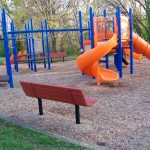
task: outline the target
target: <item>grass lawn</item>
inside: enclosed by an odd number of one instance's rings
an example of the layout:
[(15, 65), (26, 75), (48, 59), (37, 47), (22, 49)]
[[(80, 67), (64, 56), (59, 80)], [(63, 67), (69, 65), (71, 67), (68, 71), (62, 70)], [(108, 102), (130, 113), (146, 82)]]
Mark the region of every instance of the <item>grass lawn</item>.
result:
[[(74, 60), (78, 57), (75, 55), (73, 56), (71, 56), (65, 57), (65, 60)], [(2, 65), (5, 60), (5, 57), (0, 57), (0, 65)], [(52, 62), (61, 61), (63, 60), (63, 58), (56, 58), (52, 60), (54, 61)], [(44, 61), (39, 61), (42, 62)]]
[[(76, 55), (72, 55), (74, 56), (69, 56), (65, 57), (64, 60), (70, 60), (74, 60), (79, 56)], [(55, 58), (51, 60), (54, 62), (58, 61), (62, 61), (64, 59), (62, 58)]]
[(16, 125), (10, 122), (0, 119), (0, 150), (87, 150), (87, 148), (84, 148), (78, 145), (73, 144), (65, 142), (60, 139), (57, 139), (49, 136), (42, 133), (33, 131)]
[(5, 62), (5, 57), (0, 57), (0, 64), (3, 64), (4, 60)]

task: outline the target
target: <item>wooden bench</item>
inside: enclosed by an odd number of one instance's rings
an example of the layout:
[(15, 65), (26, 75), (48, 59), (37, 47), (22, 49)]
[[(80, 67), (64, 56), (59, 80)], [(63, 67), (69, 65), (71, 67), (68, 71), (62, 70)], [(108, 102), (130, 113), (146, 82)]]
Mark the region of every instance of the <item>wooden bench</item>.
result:
[(63, 58), (63, 62), (64, 61), (64, 57), (67, 57), (67, 53), (65, 52), (57, 52), (55, 53), (50, 53), (51, 63), (52, 61), (52, 59), (55, 58)]
[(80, 124), (80, 113), (79, 106), (92, 106), (96, 101), (95, 99), (91, 98), (85, 98), (81, 90), (80, 89), (67, 87), (62, 86), (58, 86), (43, 84), (38, 83), (26, 82), (20, 81), (20, 83), (24, 92), (25, 92), (26, 96), (33, 97), (38, 99), (39, 113), (41, 115), (43, 115), (42, 100), (43, 99), (55, 101), (72, 104), (75, 105), (75, 109), (76, 123), (79, 124)]

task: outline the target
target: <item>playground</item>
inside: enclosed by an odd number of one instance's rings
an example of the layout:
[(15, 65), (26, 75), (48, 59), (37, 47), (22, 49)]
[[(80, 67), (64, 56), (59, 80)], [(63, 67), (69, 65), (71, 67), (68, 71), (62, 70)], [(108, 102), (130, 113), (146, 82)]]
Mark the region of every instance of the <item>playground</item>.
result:
[[(28, 69), (27, 65), (25, 64), (20, 65), (20, 69), (19, 73), (13, 72), (14, 76), (15, 88), (11, 89), (8, 84), (1, 84), (0, 114), (8, 116), (18, 120), (44, 129), (70, 138), (83, 141), (90, 144), (103, 145), (111, 149), (149, 149), (149, 143), (150, 135), (149, 131), (150, 109), (149, 93), (150, 85), (149, 69), (150, 70), (149, 60), (144, 59), (139, 63), (136, 59), (134, 62), (135, 74), (131, 75), (128, 73), (130, 70), (129, 66), (123, 65), (123, 69), (124, 77), (115, 83), (102, 83), (99, 88), (96, 85), (96, 81), (90, 77), (81, 74), (81, 72), (77, 69), (75, 61), (55, 62), (52, 65), (52, 71), (44, 70), (42, 64), (38, 64), (40, 68), (38, 72), (34, 73)], [(25, 95), (21, 88), (20, 80), (36, 82), (78, 88), (82, 89), (85, 96), (94, 98), (97, 100), (96, 104), (91, 107), (81, 107), (81, 124), (79, 125), (75, 124), (74, 113), (74, 106), (69, 104), (53, 102), (54, 101), (43, 101), (44, 115), (42, 116), (38, 115), (38, 111), (37, 100), (26, 96)], [(110, 69), (115, 70), (113, 63), (110, 59)], [(0, 66), (0, 71), (4, 70), (3, 66)], [(100, 63), (101, 66), (105, 66), (105, 63)]]
[[(5, 76), (1, 81), (1, 85), (0, 114), (34, 126), (63, 136), (99, 146), (104, 146), (109, 149), (149, 149), (150, 145), (149, 121), (150, 119), (150, 103), (149, 99), (150, 81), (149, 73), (150, 67), (149, 63), (150, 55), (150, 47), (148, 42), (147, 42), (137, 34), (133, 32), (132, 11), (130, 7), (128, 17), (121, 16), (120, 6), (118, 6), (114, 17), (110, 21), (106, 15), (106, 9), (103, 17), (94, 17), (92, 8), (90, 6), (88, 28), (82, 28), (82, 13), (80, 10), (78, 15), (79, 19), (79, 28), (50, 29), (48, 26), (48, 21), (41, 22), (41, 29), (34, 30), (32, 18), (25, 26), (25, 30), (16, 30), (13, 20), (11, 23), (11, 31), (7, 31), (7, 22), (5, 9), (2, 10), (2, 28), (4, 45), (6, 60), (0, 67), (0, 73), (6, 72), (6, 75), (0, 75), (1, 78)], [(66, 60), (63, 58), (68, 56), (66, 52), (61, 52), (51, 53), (49, 38), (49, 34), (55, 32), (78, 32), (80, 37), (80, 55), (74, 60)], [(26, 50), (18, 53), (16, 43), (17, 41), (16, 34), (25, 34)], [(38, 54), (35, 47), (34, 33), (41, 33), (41, 53)], [(63, 61), (52, 63), (52, 58), (62, 58)], [(88, 34), (88, 39), (84, 39), (83, 33), (85, 30)], [(10, 55), (10, 50), (9, 41), (12, 41), (12, 55)], [(42, 59), (42, 64), (37, 61)], [(43, 110), (42, 107), (42, 99), (43, 101)], [(40, 54), (40, 58), (36, 57)], [(83, 106), (91, 106), (89, 107), (81, 107)], [(26, 63), (19, 63), (21, 61)], [(39, 99), (38, 101), (33, 98)], [(8, 82), (9, 84), (2, 82)], [(43, 100), (46, 99), (51, 101)]]

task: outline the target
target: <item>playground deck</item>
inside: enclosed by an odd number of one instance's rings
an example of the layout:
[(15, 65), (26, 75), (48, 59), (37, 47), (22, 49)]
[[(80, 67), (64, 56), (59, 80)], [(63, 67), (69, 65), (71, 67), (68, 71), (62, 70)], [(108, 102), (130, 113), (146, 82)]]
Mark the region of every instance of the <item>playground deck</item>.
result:
[[(124, 77), (113, 84), (102, 83), (100, 87), (96, 86), (96, 81), (91, 78), (86, 76), (82, 76), (76, 67), (75, 61), (65, 61), (64, 63), (60, 62), (53, 63), (50, 71), (43, 69), (43, 64), (38, 64), (38, 72), (35, 73), (27, 69), (27, 64), (21, 64), (20, 73), (13, 72), (15, 85), (15, 89), (10, 89), (8, 84), (2, 83), (0, 85), (1, 90), (0, 91), (1, 98), (0, 99), (0, 113), (14, 118), (20, 121), (28, 123), (52, 132), (92, 144), (103, 145), (111, 149), (134, 149), (138, 150), (145, 149), (149, 149), (150, 145), (150, 129), (149, 131), (150, 123), (150, 99), (149, 95), (150, 87), (150, 60), (143, 59), (139, 65), (138, 61), (134, 61), (135, 67), (135, 75), (129, 75), (129, 67), (123, 66)], [(94, 98), (97, 100), (96, 104), (91, 107), (87, 108), (82, 107), (81, 112), (82, 123), (79, 125), (75, 124), (74, 116), (74, 106), (61, 103), (58, 106), (57, 102), (43, 101), (43, 103), (45, 114), (42, 116), (38, 115), (38, 110), (37, 101), (25, 96), (19, 84), (20, 80), (44, 83), (49, 84), (61, 85), (83, 89), (82, 90), (85, 96)], [(115, 70), (113, 60), (110, 64), (110, 69)], [(4, 71), (4, 67), (0, 65), (0, 71), (2, 75)], [(99, 65), (103, 66), (106, 64), (102, 63)]]

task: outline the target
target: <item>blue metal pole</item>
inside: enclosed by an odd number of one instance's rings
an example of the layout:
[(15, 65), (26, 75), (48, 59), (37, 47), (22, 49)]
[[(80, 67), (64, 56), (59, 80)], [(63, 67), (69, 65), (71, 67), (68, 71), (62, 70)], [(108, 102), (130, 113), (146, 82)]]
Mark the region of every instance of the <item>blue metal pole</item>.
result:
[[(103, 16), (104, 14), (105, 26), (105, 40), (107, 37), (107, 30), (106, 29), (107, 27), (106, 22), (107, 24), (106, 19), (107, 15), (106, 10), (105, 8), (103, 14), (104, 12)], [(106, 61), (106, 67), (108, 70), (109, 66), (109, 55), (107, 53), (105, 57)]]
[[(94, 19), (93, 21), (94, 14), (92, 8), (91, 6), (89, 12), (90, 10), (90, 24), (91, 38), (91, 48), (94, 48), (95, 47), (94, 42)], [(95, 77), (92, 78), (95, 79)]]
[[(45, 52), (44, 39), (44, 32), (42, 32), (42, 44), (43, 56), (46, 57)], [(44, 29), (43, 22), (41, 22), (41, 29), (43, 30)], [(46, 59), (44, 59), (44, 68), (46, 68)]]
[[(46, 32), (46, 39), (47, 51), (47, 55), (48, 67), (49, 71), (51, 69), (50, 58), (50, 46), (49, 39), (48, 32)], [(45, 26), (47, 31), (49, 27), (48, 26), (48, 22), (49, 21), (45, 20)]]
[[(16, 35), (12, 33), (11, 38), (12, 36), (12, 41), (13, 51), (14, 63), (14, 67), (17, 72), (18, 72), (18, 61), (17, 50), (16, 39)], [(13, 20), (11, 23), (11, 31), (15, 31), (15, 27), (14, 22)]]
[(107, 34), (106, 25), (106, 18), (107, 14), (106, 13), (106, 9), (104, 9), (103, 14), (105, 22), (105, 34), (104, 32), (105, 36), (105, 40), (107, 38)]
[(113, 34), (115, 31), (114, 22), (114, 18), (113, 17), (112, 26)]
[(93, 11), (91, 6), (90, 9), (90, 24), (91, 38), (91, 48), (94, 48), (94, 29), (93, 16)]
[[(39, 29), (41, 30), (34, 30), (30, 31), (32, 30), (29, 31), (21, 30), (13, 32), (15, 34), (31, 33), (35, 33), (48, 32), (66, 32), (73, 31), (71, 32), (76, 31), (80, 31), (81, 29), (79, 28), (64, 28), (60, 29), (49, 29), (45, 30), (47, 29), (43, 30)], [(82, 31), (87, 31), (92, 29), (87, 28), (83, 28), (82, 27)], [(12, 32), (8, 32), (8, 34), (12, 34)]]
[(119, 68), (118, 67), (119, 73), (120, 78), (122, 78), (123, 74), (122, 73), (122, 54), (123, 56), (122, 52), (122, 48), (121, 33), (121, 17), (120, 6), (118, 6), (117, 11), (117, 16), (118, 30), (118, 65), (117, 65)]
[(9, 44), (8, 37), (7, 24), (6, 17), (6, 13), (5, 9), (2, 9), (2, 28), (4, 40), (4, 46), (5, 50), (6, 62), (7, 75), (9, 76), (9, 82), (10, 88), (13, 88), (14, 87), (12, 73), (11, 65), (10, 60), (10, 53)]
[[(91, 33), (89, 29), (88, 34), (88, 39), (91, 40)], [(90, 28), (90, 22), (88, 20), (88, 28)]]
[(134, 73), (133, 64), (133, 36), (132, 33), (133, 35), (132, 28), (133, 30), (132, 24), (133, 26), (132, 19), (132, 8), (130, 8), (129, 11), (130, 25), (130, 74), (133, 74)]
[[(27, 32), (26, 35), (26, 44), (27, 54), (30, 54), (29, 49), (29, 37), (27, 36), (29, 36)], [(27, 26), (26, 22), (24, 26), (26, 31), (28, 30)], [(30, 61), (28, 61), (28, 66), (30, 69)], [(28, 56), (28, 60), (30, 57), (31, 56)]]
[[(117, 71), (119, 71), (118, 63), (119, 65), (118, 60), (118, 56), (119, 52), (118, 54), (118, 49), (116, 50), (117, 54), (114, 55), (114, 59), (116, 60), (114, 60), (116, 68), (117, 68)], [(116, 10), (115, 14), (117, 23), (118, 25), (118, 19), (117, 21), (118, 16), (118, 12)], [(117, 25), (117, 27), (118, 27), (118, 26)], [(115, 28), (114, 27), (114, 29), (115, 29)], [(116, 31), (115, 30), (115, 32), (116, 32)], [(118, 38), (119, 40), (119, 37)], [(119, 44), (119, 41), (118, 42)]]
[[(36, 63), (36, 56), (35, 47), (34, 43), (35, 45), (34, 38), (34, 33), (32, 33), (32, 45), (33, 57), (34, 71), (35, 72), (37, 72)], [(33, 21), (32, 18), (30, 24), (31, 22), (31, 30), (34, 30), (33, 23)]]
[(81, 29), (80, 32), (80, 54), (84, 53), (83, 52), (83, 38), (82, 25), (82, 14), (80, 10), (79, 13), (79, 28)]
[[(33, 56), (32, 51), (32, 46), (31, 33), (29, 32), (28, 35), (29, 49), (29, 58), (32, 59), (32, 54)], [(31, 30), (30, 21), (29, 19), (28, 24), (28, 31), (29, 31)], [(30, 65), (31, 70), (33, 70), (33, 60), (32, 62), (31, 60)]]
[[(80, 35), (80, 54), (83, 54), (83, 36), (82, 27), (83, 29), (82, 22), (82, 13), (83, 12), (79, 11), (79, 21)], [(81, 74), (84, 75), (84, 73)]]

